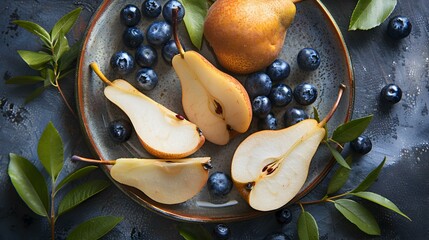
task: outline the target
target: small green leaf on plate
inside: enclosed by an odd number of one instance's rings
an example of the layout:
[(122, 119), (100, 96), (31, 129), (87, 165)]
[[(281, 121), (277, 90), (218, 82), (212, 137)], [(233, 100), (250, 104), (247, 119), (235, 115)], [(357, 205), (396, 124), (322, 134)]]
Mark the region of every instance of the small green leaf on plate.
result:
[(313, 107), (314, 117), (314, 118), (317, 122), (321, 122), (320, 121), (319, 113), (316, 107)]
[(333, 156), (337, 162), (338, 163), (343, 167), (347, 169), (351, 169), (350, 167), (340, 153), (328, 143), (326, 143), (327, 146)]
[(79, 169), (70, 174), (63, 179), (56, 187), (56, 193), (64, 186), (68, 183), (83, 177), (84, 176), (85, 176), (94, 170), (98, 168), (97, 166), (91, 165)]
[(42, 175), (33, 164), (32, 164), (26, 159), (16, 154), (10, 153), (10, 160), (8, 168), (8, 174), (14, 187), (18, 193), (21, 198), (33, 212), (39, 215), (44, 216), (48, 216), (49, 202), (49, 198), (47, 186), (45, 180)]
[(361, 230), (366, 233), (370, 235), (380, 235), (380, 229), (375, 219), (371, 213), (365, 208), (360, 204), (352, 200), (348, 199), (340, 199), (333, 202), (337, 210), (347, 219), (354, 224)]
[(107, 216), (99, 216), (101, 217), (96, 217), (82, 223), (72, 230), (69, 234), (66, 239), (69, 240), (90, 240), (99, 239), (105, 235), (109, 232), (118, 224), (123, 220), (123, 217)]
[(207, 0), (180, 0), (186, 10), (184, 18), (184, 22), (192, 43), (196, 48), (201, 49), (203, 37), (204, 27), (204, 21), (207, 13), (208, 7)]
[(353, 190), (351, 191), (354, 192), (354, 193), (364, 191), (370, 187), (378, 177), (378, 176), (380, 172), (383, 167), (386, 160), (386, 157), (385, 157), (378, 167), (371, 171), (363, 181)]
[(359, 0), (353, 12), (351, 17), (349, 26), (349, 30), (356, 30), (358, 29), (363, 30), (367, 30), (375, 27), (379, 25), (386, 20), (388, 16), (392, 13), (397, 3), (397, 0)]
[(55, 182), (59, 174), (63, 167), (64, 159), (63, 145), (62, 140), (58, 132), (55, 128), (51, 121), (49, 122), (46, 127), (40, 138), (37, 151), (38, 153), (39, 159), (44, 167), (51, 177), (53, 182)]
[(357, 119), (352, 120), (337, 127), (333, 133), (332, 139), (337, 142), (342, 143), (344, 143), (352, 141), (361, 135), (366, 129), (370, 123), (372, 119), (373, 115), (370, 115), (365, 117)]
[[(350, 169), (340, 166), (333, 175), (328, 185), (327, 194), (328, 195), (332, 194), (340, 190), (344, 185), (347, 181), (349, 177)], [(346, 161), (348, 165), (350, 165), (352, 161), (352, 159), (351, 155), (344, 160)]]
[(76, 9), (70, 12), (65, 15), (60, 19), (58, 21), (54, 26), (51, 32), (51, 34), (50, 38), (52, 42), (55, 42), (61, 35), (65, 36), (70, 30), (75, 23), (79, 16), (82, 9), (80, 8), (76, 8)]
[(210, 240), (211, 238), (210, 234), (208, 233), (206, 229), (199, 224), (195, 223), (179, 223), (178, 227), (179, 233), (185, 240)]
[(33, 22), (22, 20), (16, 20), (12, 22), (25, 29), (31, 33), (36, 35), (37, 36), (44, 42), (46, 46), (50, 46), (51, 41), (50, 40), (50, 36), (49, 34), (44, 28), (37, 24)]
[(47, 63), (52, 60), (52, 56), (47, 53), (43, 52), (38, 52), (23, 50), (18, 50), (17, 52), (21, 57), (28, 65), (30, 67), (33, 69), (38, 70), (45, 68)]
[(319, 238), (318, 226), (314, 218), (309, 212), (303, 211), (302, 211), (298, 219), (298, 227), (297, 225), (298, 231), (298, 235), (300, 240), (318, 240)]
[(66, 194), (59, 204), (58, 215), (59, 216), (75, 207), (86, 200), (100, 192), (109, 186), (111, 182), (103, 180), (92, 180), (92, 181), (84, 183), (76, 187)]
[(9, 84), (17, 84), (21, 85), (28, 84), (32, 84), (42, 82), (45, 80), (43, 77), (39, 76), (18, 76), (10, 78), (4, 83)]
[(397, 213), (401, 215), (411, 221), (411, 219), (406, 215), (392, 202), (388, 199), (378, 194), (371, 192), (358, 192), (354, 193), (351, 193), (352, 195), (368, 200), (380, 205)]

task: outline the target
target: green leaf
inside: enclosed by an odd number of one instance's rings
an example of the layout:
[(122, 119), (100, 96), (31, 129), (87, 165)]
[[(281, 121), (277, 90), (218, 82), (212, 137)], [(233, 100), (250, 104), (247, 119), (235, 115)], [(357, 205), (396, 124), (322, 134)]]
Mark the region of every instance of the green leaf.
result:
[(397, 213), (401, 215), (411, 221), (411, 219), (406, 215), (392, 202), (388, 199), (378, 194), (371, 192), (358, 192), (354, 193), (351, 193), (352, 195), (368, 200), (380, 205)]
[(107, 216), (102, 216), (100, 217), (96, 217), (82, 223), (72, 230), (66, 239), (69, 240), (90, 240), (99, 239), (109, 232), (118, 224), (123, 220), (123, 217)]
[(204, 228), (199, 224), (183, 223), (179, 223), (178, 227), (179, 233), (185, 240), (210, 240), (211, 238), (210, 234), (209, 234), (205, 228)]
[(31, 33), (36, 35), (37, 36), (48, 46), (50, 46), (51, 45), (50, 36), (49, 34), (44, 28), (37, 24), (33, 22), (22, 20), (16, 20), (12, 22), (25, 29)]
[(370, 187), (378, 177), (378, 176), (380, 172), (383, 167), (386, 160), (386, 157), (385, 157), (378, 167), (371, 171), (363, 181), (354, 189), (355, 190), (350, 191), (354, 193), (364, 191)]
[[(333, 194), (341, 189), (347, 181), (349, 177), (350, 169), (340, 166), (333, 175), (329, 183), (327, 191), (327, 195)], [(350, 165), (352, 161), (352, 158), (350, 154), (345, 160), (348, 165)]]
[(51, 34), (50, 38), (52, 42), (56, 41), (61, 35), (65, 36), (70, 30), (75, 23), (79, 16), (82, 9), (78, 8), (74, 10), (65, 15), (60, 19), (58, 21), (54, 26), (51, 32)]
[(59, 204), (58, 215), (59, 216), (68, 211), (72, 209), (81, 203), (110, 186), (110, 182), (103, 180), (95, 180), (88, 182), (84, 183), (76, 187), (72, 190), (66, 194)]
[(309, 212), (304, 211), (303, 210), (298, 219), (298, 227), (297, 225), (298, 231), (298, 235), (300, 240), (318, 240), (319, 238), (318, 226), (314, 218)]
[(44, 91), (46, 87), (45, 86), (41, 86), (41, 87), (36, 88), (30, 95), (25, 98), (25, 102), (24, 103), (26, 104), (30, 102), (40, 95)]
[(371, 115), (370, 115), (365, 117), (357, 119), (352, 120), (348, 122), (337, 127), (333, 133), (332, 139), (337, 142), (342, 143), (344, 143), (352, 141), (361, 135), (366, 129), (371, 121), (373, 116)]
[(53, 57), (55, 61), (58, 61), (63, 55), (66, 52), (70, 49), (67, 38), (66, 38), (62, 32), (61, 32), (56, 42), (54, 49), (54, 55)]
[(59, 60), (60, 71), (63, 71), (70, 68), (74, 62), (75, 62), (80, 51), (81, 45), (81, 41), (78, 41), (71, 46), (68, 51), (67, 50)]
[(83, 177), (99, 167), (91, 165), (79, 169), (65, 177), (56, 187), (55, 192), (55, 194), (67, 184), (73, 181)]
[(351, 17), (349, 26), (349, 30), (356, 30), (358, 29), (363, 30), (367, 30), (375, 27), (379, 25), (386, 20), (388, 16), (392, 13), (397, 3), (397, 0), (359, 0), (353, 12)]
[(204, 23), (205, 18), (207, 14), (208, 5), (206, 0), (180, 0), (186, 10), (186, 13), (184, 17), (184, 22), (192, 43), (196, 48), (201, 49), (203, 37)]
[(8, 174), (14, 187), (21, 198), (33, 212), (39, 215), (44, 216), (48, 216), (49, 202), (49, 198), (47, 186), (45, 180), (42, 175), (33, 164), (32, 164), (26, 159), (16, 154), (10, 153), (10, 160), (8, 168)]
[(317, 122), (321, 122), (320, 121), (319, 113), (316, 107), (313, 107), (314, 117), (314, 118)]
[(360, 204), (352, 200), (348, 199), (340, 199), (333, 202), (337, 210), (347, 219), (354, 224), (361, 230), (366, 233), (370, 235), (380, 235), (380, 229), (375, 219), (371, 213), (365, 208)]
[(17, 76), (15, 77), (10, 78), (4, 83), (9, 84), (20, 84), (18, 85), (32, 84), (42, 82), (45, 80), (43, 77), (39, 76)]
[(52, 60), (52, 56), (47, 53), (43, 52), (38, 52), (23, 50), (18, 50), (17, 52), (21, 57), (32, 69), (39, 70), (46, 68), (46, 64), (50, 61)]
[(46, 170), (52, 178), (52, 182), (55, 182), (59, 174), (63, 167), (64, 160), (63, 145), (62, 140), (58, 132), (55, 128), (51, 121), (49, 122), (46, 127), (39, 141), (37, 152), (38, 152), (39, 159)]
[(326, 143), (327, 146), (333, 156), (337, 162), (339, 164), (343, 167), (347, 169), (351, 169), (350, 167), (340, 153), (328, 143)]

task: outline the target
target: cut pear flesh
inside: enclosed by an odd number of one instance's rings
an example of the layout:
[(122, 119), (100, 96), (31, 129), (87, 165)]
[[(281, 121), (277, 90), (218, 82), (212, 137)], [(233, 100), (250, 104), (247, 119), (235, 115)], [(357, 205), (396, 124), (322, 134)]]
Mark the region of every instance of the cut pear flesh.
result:
[(204, 144), (204, 138), (196, 125), (188, 121), (140, 92), (125, 80), (118, 79), (113, 81), (111, 85), (106, 86), (104, 93), (107, 98), (125, 112), (130, 119), (137, 134), (144, 148), (151, 154), (161, 158), (180, 158), (188, 156), (198, 150)]
[(208, 178), (208, 170), (206, 166), (210, 161), (210, 157), (202, 157), (200, 158), (174, 159), (149, 159), (123, 158), (117, 159), (115, 164), (111, 168), (110, 173), (113, 179), (123, 184), (134, 187), (140, 190), (153, 200), (165, 204), (175, 204), (184, 202), (190, 199), (194, 196), (199, 193), (206, 183)]
[[(311, 160), (324, 137), (326, 133), (325, 129), (319, 125), (317, 121), (313, 119), (307, 119), (287, 128), (279, 130), (269, 130), (257, 132), (251, 135), (242, 142), (236, 150), (232, 160), (231, 175), (236, 185), (244, 196), (252, 208), (262, 211), (268, 211), (278, 209), (286, 204), (300, 191), (306, 180)], [(250, 186), (250, 190), (245, 188)]]
[(182, 89), (182, 103), (185, 114), (190, 121), (198, 125), (207, 140), (218, 145), (224, 145), (228, 143), (231, 137), (231, 130), (241, 133), (245, 132), (249, 128), (252, 118), (252, 111), (250, 101), (247, 93), (242, 85), (233, 77), (219, 70), (197, 52), (193, 51), (188, 51), (181, 54), (177, 55), (172, 59), (172, 64), (180, 80)]

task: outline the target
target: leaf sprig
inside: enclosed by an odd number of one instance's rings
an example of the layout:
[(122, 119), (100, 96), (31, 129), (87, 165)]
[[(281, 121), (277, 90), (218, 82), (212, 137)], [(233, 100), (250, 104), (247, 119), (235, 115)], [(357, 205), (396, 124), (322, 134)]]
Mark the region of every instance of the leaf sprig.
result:
[(12, 22), (38, 37), (42, 43), (42, 50), (38, 51), (20, 50), (17, 51), (20, 56), (27, 64), (32, 69), (39, 71), (39, 75), (31, 76), (16, 76), (6, 80), (6, 84), (15, 84), (22, 85), (42, 83), (39, 87), (34, 90), (25, 100), (26, 104), (38, 96), (48, 87), (53, 86), (57, 88), (70, 111), (75, 115), (73, 110), (67, 101), (59, 85), (59, 80), (65, 77), (74, 71), (74, 63), (77, 57), (80, 45), (80, 41), (70, 46), (66, 36), (78, 18), (82, 9), (78, 8), (65, 15), (57, 21), (50, 32), (38, 24), (30, 21), (18, 20)]
[[(41, 172), (27, 159), (14, 153), (10, 153), (10, 160), (8, 168), (8, 174), (14, 187), (21, 198), (33, 212), (41, 216), (46, 217), (51, 226), (51, 238), (55, 240), (55, 223), (60, 216), (76, 207), (81, 203), (110, 186), (110, 182), (105, 180), (93, 180), (83, 183), (66, 193), (59, 203), (58, 211), (56, 213), (55, 204), (56, 196), (61, 189), (69, 183), (85, 176), (97, 168), (97, 166), (88, 166), (77, 170), (64, 177), (60, 182), (58, 180), (64, 164), (64, 152), (62, 140), (58, 132), (51, 122), (46, 127), (40, 138), (38, 145), (38, 157), (48, 175), (49, 174), (51, 182), (51, 188), (49, 193), (47, 184)], [(108, 216), (91, 219), (79, 225), (72, 231), (67, 239), (93, 239), (101, 237), (108, 232), (122, 220), (120, 217)]]
[(371, 29), (378, 26), (385, 21), (388, 17), (393, 11), (397, 3), (397, 0), (359, 0), (351, 16), (349, 26), (349, 30), (366, 30)]

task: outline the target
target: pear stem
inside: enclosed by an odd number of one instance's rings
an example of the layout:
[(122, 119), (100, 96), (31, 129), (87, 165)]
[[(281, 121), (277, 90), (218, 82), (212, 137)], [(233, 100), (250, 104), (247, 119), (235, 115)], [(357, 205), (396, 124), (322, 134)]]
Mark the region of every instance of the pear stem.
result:
[(97, 160), (83, 157), (75, 155), (74, 154), (71, 158), (72, 161), (79, 161), (93, 163), (101, 164), (106, 165), (114, 165), (116, 162), (116, 160)]
[(172, 16), (173, 34), (174, 40), (177, 47), (182, 58), (184, 58), (184, 54), (185, 52), (182, 45), (181, 44), (178, 35), (178, 23), (177, 19), (178, 17), (178, 13), (179, 9), (177, 7), (173, 7), (175, 8), (172, 8)]
[(96, 62), (92, 62), (90, 65), (90, 66), (92, 69), (98, 76), (102, 81), (108, 85), (112, 85), (112, 82), (103, 74), (98, 65)]
[(331, 118), (337, 109), (339, 105), (341, 99), (344, 91), (346, 89), (346, 85), (342, 84), (340, 84), (340, 89), (339, 87), (338, 95), (336, 101), (330, 111), (324, 119), (318, 124), (320, 127), (324, 127), (326, 124)]
[(292, 0), (293, 3), (298, 3), (303, 1), (305, 0)]

